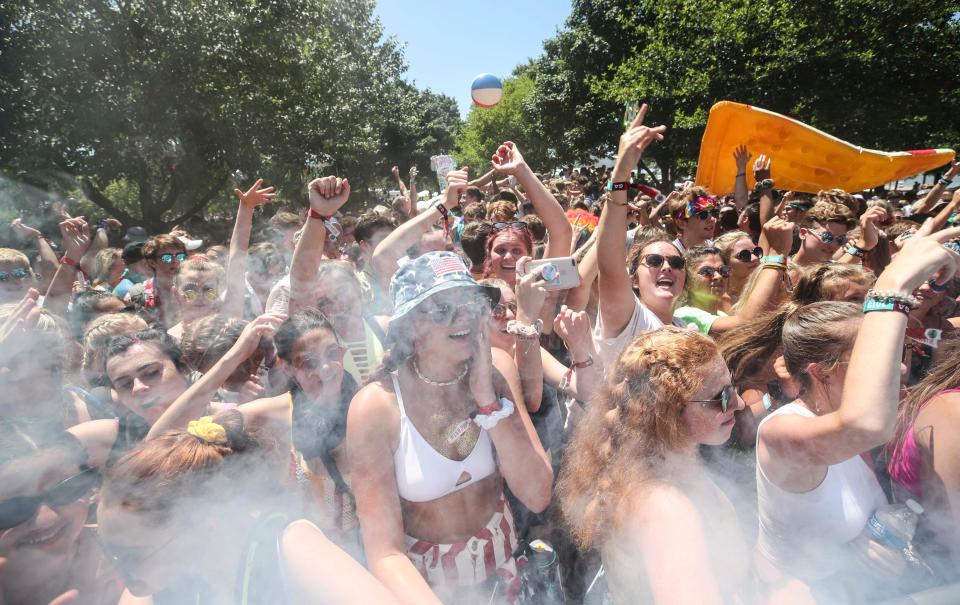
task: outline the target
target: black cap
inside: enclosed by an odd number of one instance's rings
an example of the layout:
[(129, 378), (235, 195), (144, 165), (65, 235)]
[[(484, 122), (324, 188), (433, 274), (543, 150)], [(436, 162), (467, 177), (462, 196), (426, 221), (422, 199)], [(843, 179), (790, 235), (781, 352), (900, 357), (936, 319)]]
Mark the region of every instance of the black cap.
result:
[(123, 249), (121, 257), (125, 264), (130, 265), (134, 264), (144, 259), (142, 250), (144, 242), (139, 242), (127, 244)]
[(122, 240), (124, 243), (141, 243), (147, 240), (149, 236), (146, 230), (140, 226), (133, 226), (128, 229)]

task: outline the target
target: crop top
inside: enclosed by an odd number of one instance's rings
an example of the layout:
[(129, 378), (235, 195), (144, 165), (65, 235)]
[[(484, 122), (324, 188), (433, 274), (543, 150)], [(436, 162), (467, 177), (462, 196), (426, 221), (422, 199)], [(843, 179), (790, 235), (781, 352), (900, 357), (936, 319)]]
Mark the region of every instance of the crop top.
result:
[[(461, 461), (452, 460), (435, 450), (418, 431), (406, 414), (398, 379), (395, 372), (392, 378), (400, 414), (400, 435), (399, 444), (394, 454), (395, 472), (399, 495), (405, 500), (412, 502), (427, 502), (457, 491), (493, 474), (497, 468), (493, 453), (493, 446), (488, 432), (482, 428), (471, 453)], [(465, 471), (470, 475), (469, 480), (457, 485), (458, 481)]]

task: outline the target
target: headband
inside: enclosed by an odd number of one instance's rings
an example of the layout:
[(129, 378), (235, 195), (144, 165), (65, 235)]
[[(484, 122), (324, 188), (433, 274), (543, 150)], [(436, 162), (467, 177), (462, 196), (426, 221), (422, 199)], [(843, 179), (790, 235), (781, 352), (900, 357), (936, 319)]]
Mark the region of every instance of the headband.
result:
[(678, 214), (683, 218), (689, 219), (701, 211), (708, 210), (718, 206), (718, 202), (716, 198), (708, 195), (699, 195), (687, 204), (685, 208)]

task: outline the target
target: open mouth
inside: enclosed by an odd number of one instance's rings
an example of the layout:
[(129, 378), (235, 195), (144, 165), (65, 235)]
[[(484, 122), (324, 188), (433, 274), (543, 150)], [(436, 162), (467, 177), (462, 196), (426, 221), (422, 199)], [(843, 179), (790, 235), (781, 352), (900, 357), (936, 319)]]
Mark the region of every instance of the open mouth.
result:
[(458, 339), (464, 339), (472, 334), (472, 329), (466, 329), (466, 330), (451, 334), (449, 338)]
[(28, 535), (17, 543), (17, 547), (24, 547), (45, 546), (56, 542), (64, 533), (68, 524), (67, 520), (60, 523), (50, 528), (33, 532)]
[(662, 289), (671, 290), (675, 282), (672, 279), (664, 277), (660, 277), (656, 282), (656, 287)]
[(502, 264), (501, 267), (501, 271), (506, 272), (515, 272), (516, 270), (516, 265), (508, 265)]

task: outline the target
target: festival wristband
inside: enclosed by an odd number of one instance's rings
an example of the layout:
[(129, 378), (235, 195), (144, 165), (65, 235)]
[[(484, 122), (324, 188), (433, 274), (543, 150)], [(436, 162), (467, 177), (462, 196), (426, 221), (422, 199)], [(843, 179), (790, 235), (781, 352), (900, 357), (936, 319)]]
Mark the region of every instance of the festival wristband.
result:
[(781, 265), (786, 266), (786, 259), (784, 255), (767, 255), (761, 257), (761, 261), (764, 265), (768, 264)]
[(499, 422), (499, 421), (512, 415), (515, 410), (515, 404), (504, 397), (499, 398), (500, 409), (489, 414), (477, 414), (473, 416), (473, 422), (477, 424), (481, 429), (490, 430), (494, 428)]
[(615, 182), (611, 180), (607, 184), (607, 191), (624, 191), (628, 189), (630, 185), (628, 182)]
[(323, 223), (328, 221), (333, 217), (326, 217), (316, 211), (312, 207), (308, 211), (308, 218), (313, 219), (321, 220)]
[(863, 307), (863, 312), (865, 313), (885, 311), (895, 311), (900, 312), (906, 315), (909, 315), (912, 309), (908, 306), (901, 303), (901, 302), (890, 300), (882, 300), (873, 298), (869, 298), (865, 300)]
[(938, 184), (943, 186), (945, 187), (950, 185), (951, 181), (945, 178), (941, 178), (938, 180)]
[(65, 253), (60, 260), (61, 265), (67, 265), (75, 267), (79, 267), (79, 262), (69, 258)]
[(494, 402), (488, 405), (482, 406), (477, 406), (477, 415), (490, 415), (502, 409), (502, 405), (499, 398), (494, 401)]
[(866, 255), (868, 251), (852, 243), (848, 245), (845, 251), (848, 255), (854, 256), (865, 260)]

